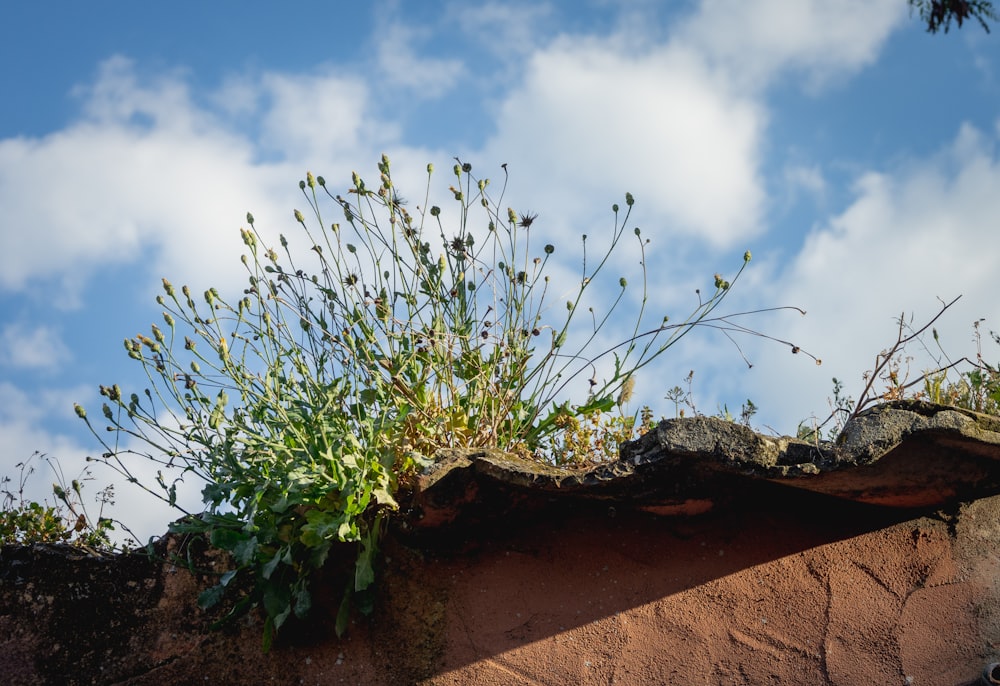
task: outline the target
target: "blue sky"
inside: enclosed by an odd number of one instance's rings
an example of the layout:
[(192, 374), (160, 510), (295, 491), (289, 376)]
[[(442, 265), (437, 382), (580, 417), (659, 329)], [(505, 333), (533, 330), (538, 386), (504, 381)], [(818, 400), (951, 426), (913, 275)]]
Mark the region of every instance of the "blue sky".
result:
[[(197, 288), (238, 288), (243, 280), (239, 231), (249, 210), (265, 232), (295, 234), (292, 209), (303, 204), (297, 185), (308, 169), (345, 188), (353, 170), (373, 178), (380, 153), (390, 154), (404, 195), (421, 196), (426, 163), (447, 169), (457, 155), (485, 176), (499, 177), (506, 162), (514, 208), (539, 213), (537, 230), (568, 250), (562, 267), (573, 271), (579, 234), (607, 230), (610, 205), (632, 191), (637, 201), (631, 220), (651, 239), (650, 278), (655, 306), (676, 319), (692, 307), (695, 287), (710, 290), (714, 273), (734, 274), (748, 248), (755, 258), (731, 297), (730, 310), (796, 304), (809, 315), (767, 315), (747, 322), (759, 330), (794, 342), (824, 360), (821, 367), (759, 339), (740, 339), (752, 370), (729, 341), (708, 330), (697, 332), (639, 379), (638, 394), (661, 414), (673, 413), (662, 395), (694, 369), (695, 403), (707, 415), (750, 398), (760, 407), (759, 425), (793, 435), (800, 419), (825, 415), (833, 375), (856, 397), (877, 352), (891, 344), (901, 311), (921, 322), (936, 313), (938, 300), (964, 296), (937, 326), (950, 355), (974, 354), (971, 321), (985, 317), (984, 329), (1000, 329), (995, 283), (1000, 252), (1000, 48), (976, 23), (938, 36), (927, 34), (904, 0), (689, 2), (578, 0), (571, 2), (175, 3), (168, 6), (23, 3), (5, 8), (0, 36), (0, 238), (0, 466), (7, 475), (36, 449), (57, 457), (71, 475), (100, 449), (72, 412), (74, 402), (99, 410), (98, 384), (144, 385), (120, 343), (160, 318), (154, 299), (162, 277)], [(160, 533), (172, 515), (121, 485), (115, 513), (143, 536)], [(612, 267), (634, 271), (637, 257), (626, 252)], [(48, 495), (46, 474), (30, 485), (39, 498)], [(95, 469), (91, 494), (112, 478)], [(914, 374), (930, 364), (915, 351)], [(994, 363), (1000, 350), (990, 342), (983, 350)]]

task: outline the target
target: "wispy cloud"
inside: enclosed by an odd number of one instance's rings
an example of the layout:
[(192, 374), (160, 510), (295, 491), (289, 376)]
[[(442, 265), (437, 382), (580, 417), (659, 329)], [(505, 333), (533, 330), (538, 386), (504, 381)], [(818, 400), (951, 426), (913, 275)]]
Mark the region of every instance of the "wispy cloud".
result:
[(71, 353), (61, 339), (60, 333), (51, 327), (42, 325), (33, 326), (23, 322), (16, 322), (5, 325), (0, 333), (0, 366), (43, 371), (53, 371), (72, 358)]
[(906, 18), (906, 4), (895, 0), (849, 0), (833, 3), (822, 0), (803, 0), (791, 3), (780, 0), (762, 0), (734, 3), (723, 0), (706, 0), (688, 22), (680, 25), (675, 35), (678, 41), (692, 46), (704, 55), (709, 63), (722, 69), (741, 87), (755, 89), (768, 85), (777, 77), (786, 73), (797, 73), (805, 76), (810, 87), (818, 87), (829, 78), (854, 71), (873, 62), (891, 31)]

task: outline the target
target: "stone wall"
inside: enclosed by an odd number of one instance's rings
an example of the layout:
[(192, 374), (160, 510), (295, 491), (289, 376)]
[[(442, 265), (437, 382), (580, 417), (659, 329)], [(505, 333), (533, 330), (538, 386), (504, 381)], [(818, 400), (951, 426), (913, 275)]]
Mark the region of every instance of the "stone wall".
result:
[[(284, 627), (269, 655), (261, 653), (261, 622), (254, 616), (218, 631), (194, 602), (198, 592), (226, 562), (218, 553), (173, 536), (159, 542), (154, 560), (142, 555), (97, 556), (78, 550), (38, 546), (0, 548), (0, 673), (7, 684), (432, 684), (903, 684), (953, 686), (978, 683), (985, 665), (1000, 657), (1000, 500), (996, 434), (986, 418), (925, 407), (895, 408), (873, 415), (840, 446), (813, 446), (754, 434), (721, 422), (694, 420), (666, 426), (626, 450), (620, 464), (568, 475), (488, 452), (443, 455), (438, 469), (426, 476), (387, 538), (376, 610), (371, 617), (355, 617), (343, 640), (333, 630), (342, 573), (336, 560), (317, 582), (318, 604), (309, 620)], [(201, 573), (168, 559), (178, 553)]]

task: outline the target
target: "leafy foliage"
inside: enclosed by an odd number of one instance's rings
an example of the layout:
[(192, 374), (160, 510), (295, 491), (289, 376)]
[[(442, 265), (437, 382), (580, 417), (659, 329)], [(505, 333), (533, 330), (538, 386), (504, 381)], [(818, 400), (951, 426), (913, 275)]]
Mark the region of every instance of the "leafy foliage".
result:
[[(113, 520), (102, 516), (104, 505), (113, 504), (113, 488), (109, 486), (98, 493), (97, 500), (101, 507), (96, 520), (91, 517), (83, 503), (83, 479), (89, 478), (86, 472), (67, 484), (57, 463), (51, 458), (36, 452), (25, 461), (17, 464), (20, 474), (16, 492), (11, 489), (12, 479), (8, 475), (0, 479), (0, 493), (4, 497), (0, 511), (0, 545), (45, 543), (50, 544), (68, 544), (98, 550), (114, 550), (109, 534), (115, 530)], [(50, 504), (25, 499), (24, 490), (28, 480), (35, 471), (34, 460), (44, 460), (55, 472), (58, 481), (53, 484), (54, 502)]]
[[(371, 188), (355, 173), (346, 196), (330, 193), (324, 179), (310, 174), (299, 184), (311, 215), (292, 213), (308, 239), (309, 251), (298, 251), (281, 235), (280, 251), (266, 245), (250, 214), (242, 234), (248, 280), (241, 298), (227, 299), (212, 287), (197, 301), (190, 288), (163, 281), (162, 324), (124, 342), (128, 355), (143, 366), (151, 385), (141, 393), (124, 394), (118, 385), (101, 386), (103, 416), (115, 441), (106, 443), (78, 404), (77, 411), (106, 448), (101, 460), (157, 497), (177, 507), (177, 481), (189, 475), (202, 479), (205, 512), (187, 515), (173, 530), (206, 535), (212, 544), (231, 553), (233, 568), (199, 599), (204, 608), (219, 604), (233, 587), (253, 589), (231, 602), (230, 615), (261, 606), (266, 616), (264, 647), (289, 617), (306, 615), (312, 604), (310, 580), (336, 546), (352, 548), (357, 562), (338, 619), (338, 632), (346, 626), (350, 598), (367, 608), (380, 535), (398, 489), (442, 448), (491, 446), (563, 465), (580, 465), (587, 449), (606, 457), (638, 427), (623, 411), (637, 372), (699, 324), (729, 333), (750, 331), (729, 317), (711, 317), (749, 260), (731, 281), (715, 275), (715, 292), (679, 324), (662, 317), (651, 330), (642, 328), (647, 309), (644, 238), (638, 228), (632, 231), (642, 258), (640, 307), (621, 343), (594, 354), (589, 352), (625, 295), (628, 279), (619, 276), (612, 305), (600, 315), (584, 301), (624, 238), (634, 198), (612, 207), (613, 223), (596, 260), (591, 255), (594, 241), (583, 235), (583, 268), (569, 298), (553, 307), (547, 264), (557, 248), (537, 240), (538, 215), (502, 208), (505, 185), (494, 200), (488, 179), (476, 179), (469, 164), (456, 161), (449, 190), (454, 206), (428, 206), (434, 167), (428, 164), (425, 202), (412, 213), (392, 182), (388, 157), (378, 164), (379, 183)], [(132, 467), (135, 457), (162, 465), (155, 484), (143, 484)], [(587, 399), (575, 404), (564, 398), (570, 381), (589, 373)], [(337, 209), (343, 221), (326, 225), (320, 209), (324, 199)], [(608, 361), (609, 378), (597, 380), (597, 361)]]

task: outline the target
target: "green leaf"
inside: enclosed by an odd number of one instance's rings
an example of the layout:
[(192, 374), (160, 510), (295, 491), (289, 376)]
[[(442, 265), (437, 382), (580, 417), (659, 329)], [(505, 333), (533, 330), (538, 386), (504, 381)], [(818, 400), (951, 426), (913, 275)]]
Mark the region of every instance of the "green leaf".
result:
[(292, 611), (291, 604), (291, 589), (287, 586), (283, 584), (267, 584), (264, 589), (262, 602), (266, 613), (273, 621), (275, 630), (280, 628), (290, 615)]
[(221, 600), (225, 593), (226, 586), (220, 583), (205, 590), (199, 594), (197, 601), (198, 607), (204, 610), (215, 606)]
[(295, 590), (294, 597), (294, 614), (300, 619), (306, 617), (312, 606), (312, 598), (307, 585), (304, 579), (300, 579)]
[(276, 552), (261, 568), (261, 576), (265, 579), (270, 579), (281, 560), (281, 555)]
[(344, 594), (340, 603), (336, 619), (335, 627), (335, 631), (338, 638), (342, 638), (347, 629), (350, 617), (351, 599), (351, 594), (349, 589)]
[(258, 544), (257, 537), (253, 536), (237, 543), (232, 549), (232, 553), (236, 562), (241, 566), (248, 565), (254, 558), (258, 549)]
[(274, 621), (269, 615), (265, 620), (262, 641), (262, 651), (264, 654), (268, 654), (272, 646), (275, 630)]
[(226, 528), (216, 528), (211, 531), (210, 537), (210, 541), (212, 545), (223, 550), (232, 551), (240, 544), (245, 542), (248, 537), (244, 532)]

